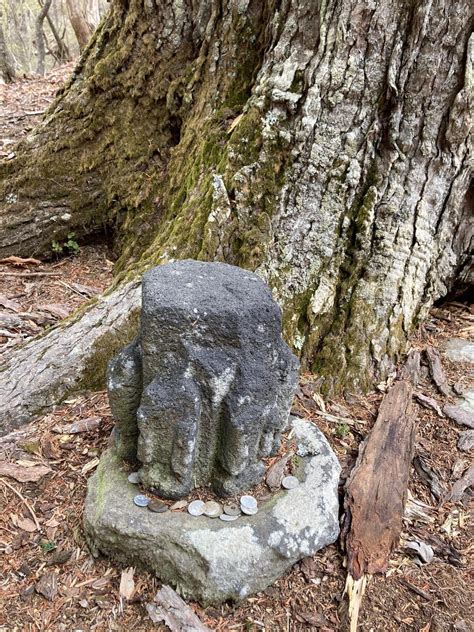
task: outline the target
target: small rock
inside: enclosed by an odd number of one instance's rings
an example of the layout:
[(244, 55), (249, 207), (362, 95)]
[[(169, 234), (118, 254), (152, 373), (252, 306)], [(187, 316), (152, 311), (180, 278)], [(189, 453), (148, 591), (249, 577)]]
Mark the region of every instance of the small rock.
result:
[(447, 404), (443, 409), (444, 414), (457, 423), (457, 424), (467, 426), (474, 429), (474, 416), (473, 412), (464, 408), (459, 405), (455, 405)]
[(461, 432), (459, 436), (457, 445), (458, 449), (464, 452), (470, 451), (474, 446), (474, 430), (467, 430)]
[(168, 505), (165, 503), (159, 500), (151, 499), (147, 506), (147, 507), (151, 512), (158, 513), (163, 513), (167, 511), (168, 511)]
[(188, 504), (187, 501), (184, 500), (180, 500), (171, 505), (170, 509), (171, 511), (175, 511), (180, 510), (186, 508), (187, 504)]
[(446, 354), (451, 361), (458, 362), (465, 362), (474, 363), (474, 343), (464, 339), (459, 338), (449, 339), (446, 345)]
[(291, 455), (288, 455), (283, 457), (274, 463), (269, 469), (266, 476), (266, 482), (268, 486), (271, 490), (275, 490), (280, 487), (284, 472), (289, 459), (290, 459)]

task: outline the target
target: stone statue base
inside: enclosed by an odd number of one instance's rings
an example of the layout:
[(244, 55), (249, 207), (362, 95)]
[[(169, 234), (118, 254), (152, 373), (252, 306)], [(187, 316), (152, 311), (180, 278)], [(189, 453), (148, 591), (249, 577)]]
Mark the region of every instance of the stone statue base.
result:
[(121, 563), (144, 568), (154, 573), (164, 582), (172, 584), (185, 597), (206, 604), (217, 604), (227, 600), (240, 600), (269, 586), (296, 562), (335, 541), (339, 535), (338, 514), (338, 485), (340, 466), (336, 456), (323, 435), (312, 422), (292, 417), (290, 421), (291, 437), (296, 444), (300, 462), (296, 474), (302, 483), (291, 491), (280, 490), (261, 506), (255, 516), (243, 516), (237, 521), (228, 523), (203, 517), (193, 517), (187, 513), (171, 512), (156, 514), (132, 504), (137, 488), (129, 482), (120, 460), (112, 448), (104, 454), (97, 470), (89, 482), (84, 520), (87, 539), (95, 555), (102, 553)]

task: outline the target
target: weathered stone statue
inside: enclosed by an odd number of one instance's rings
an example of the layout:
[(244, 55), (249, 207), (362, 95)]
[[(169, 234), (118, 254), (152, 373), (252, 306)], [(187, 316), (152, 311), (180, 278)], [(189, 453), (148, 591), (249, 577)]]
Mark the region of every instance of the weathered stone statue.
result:
[(111, 409), (116, 422), (116, 445), (120, 457), (141, 463), (140, 477), (144, 486), (167, 498), (180, 498), (194, 488), (210, 483), (217, 494), (224, 496), (249, 488), (263, 478), (264, 468), (261, 459), (276, 452), (280, 444), (280, 434), (287, 424), (298, 373), (298, 361), (281, 337), (281, 313), (268, 288), (258, 276), (245, 270), (225, 264), (185, 260), (157, 267), (146, 273), (143, 280), (143, 300), (140, 332), (136, 340), (122, 350), (109, 365), (108, 386)]
[[(127, 565), (138, 565), (155, 573), (162, 581), (171, 583), (183, 595), (206, 604), (241, 599), (268, 586), (297, 561), (338, 539), (338, 485), (340, 466), (326, 439), (312, 422), (288, 416), (296, 384), (298, 362), (281, 338), (281, 314), (267, 287), (255, 274), (225, 264), (182, 261), (155, 268), (144, 275), (142, 315), (139, 336), (110, 363), (108, 378), (110, 405), (116, 421), (113, 444), (101, 457), (99, 465), (89, 481), (84, 516), (85, 533), (93, 554), (103, 553)], [(283, 447), (288, 460), (292, 451), (292, 485), (275, 491), (270, 498), (260, 497), (257, 511), (248, 513), (229, 504), (232, 515), (194, 514), (189, 503), (186, 511), (169, 511), (168, 504), (152, 498), (155, 490), (161, 497), (178, 498), (198, 486), (211, 484), (218, 495), (238, 495), (257, 504), (257, 499), (248, 496), (249, 488), (263, 477), (262, 458), (278, 449), (281, 432), (289, 421), (291, 444)], [(124, 465), (124, 458), (138, 465), (141, 487), (137, 487), (137, 474)]]

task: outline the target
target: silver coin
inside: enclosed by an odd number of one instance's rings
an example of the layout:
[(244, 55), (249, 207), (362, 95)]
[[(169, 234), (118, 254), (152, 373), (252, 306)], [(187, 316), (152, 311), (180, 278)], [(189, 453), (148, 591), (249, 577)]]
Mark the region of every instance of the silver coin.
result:
[(135, 485), (139, 484), (140, 481), (138, 472), (133, 472), (128, 475), (128, 482)]
[(253, 496), (247, 495), (245, 495), (240, 498), (240, 503), (241, 507), (245, 507), (249, 509), (253, 509), (257, 507), (257, 501)]
[(205, 503), (201, 500), (195, 500), (190, 503), (188, 507), (188, 513), (192, 515), (193, 516), (199, 516), (203, 515), (204, 511)]
[(239, 515), (234, 515), (222, 514), (219, 516), (220, 520), (228, 522), (237, 520), (239, 517)]
[(246, 514), (247, 515), (254, 515), (258, 512), (258, 508), (257, 507), (251, 508), (246, 507), (242, 505), (241, 506), (242, 513)]
[(219, 517), (222, 513), (223, 512), (222, 507), (218, 502), (213, 501), (209, 501), (205, 503), (204, 508), (204, 515), (211, 518), (215, 518)]
[(141, 507), (145, 507), (149, 504), (150, 500), (147, 496), (140, 494), (134, 497), (133, 501), (136, 506)]
[(229, 505), (224, 505), (224, 513), (229, 516), (239, 516), (241, 513), (240, 507), (238, 505), (234, 504), (227, 504)]
[(293, 489), (300, 485), (300, 481), (294, 476), (290, 475), (283, 478), (281, 483), (282, 487), (288, 490), (289, 490)]

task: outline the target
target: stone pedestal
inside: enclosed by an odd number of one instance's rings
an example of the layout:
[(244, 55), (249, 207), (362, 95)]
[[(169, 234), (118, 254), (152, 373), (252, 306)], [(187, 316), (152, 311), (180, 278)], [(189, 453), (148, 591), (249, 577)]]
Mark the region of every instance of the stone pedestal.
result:
[(181, 261), (155, 268), (144, 275), (141, 324), (138, 337), (110, 362), (108, 374), (109, 403), (116, 423), (113, 445), (102, 457), (97, 471), (90, 481), (85, 512), (85, 529), (92, 551), (104, 553), (121, 562), (147, 568), (163, 580), (174, 585), (184, 596), (207, 603), (241, 599), (268, 586), (295, 562), (334, 541), (338, 534), (338, 461), (321, 432), (309, 421), (292, 419), (292, 430), (299, 461), (297, 474), (301, 482), (293, 490), (276, 492), (253, 516), (242, 516), (231, 523), (181, 512), (154, 513), (133, 503), (138, 487), (128, 482), (126, 463), (131, 461), (145, 491), (166, 498), (181, 498), (197, 487), (209, 487), (220, 497), (245, 493), (262, 480), (265, 470), (264, 459), (279, 450), (281, 433), (285, 430), (298, 377), (298, 361), (281, 337), (281, 313), (268, 288), (256, 274), (225, 264)]
[(217, 604), (226, 600), (239, 600), (266, 588), (296, 562), (335, 541), (338, 536), (338, 483), (340, 471), (338, 460), (321, 432), (309, 421), (291, 418), (292, 438), (297, 446), (299, 487), (288, 491), (282, 490), (260, 507), (258, 514), (239, 518), (236, 522), (228, 523), (204, 517), (193, 517), (186, 513), (171, 512), (156, 514), (132, 504), (137, 487), (127, 482), (127, 475), (113, 448), (105, 453), (96, 472), (90, 480), (84, 519), (87, 538), (94, 553), (101, 552), (126, 565), (135, 565), (153, 572), (164, 582), (172, 584), (184, 597), (208, 604)]

